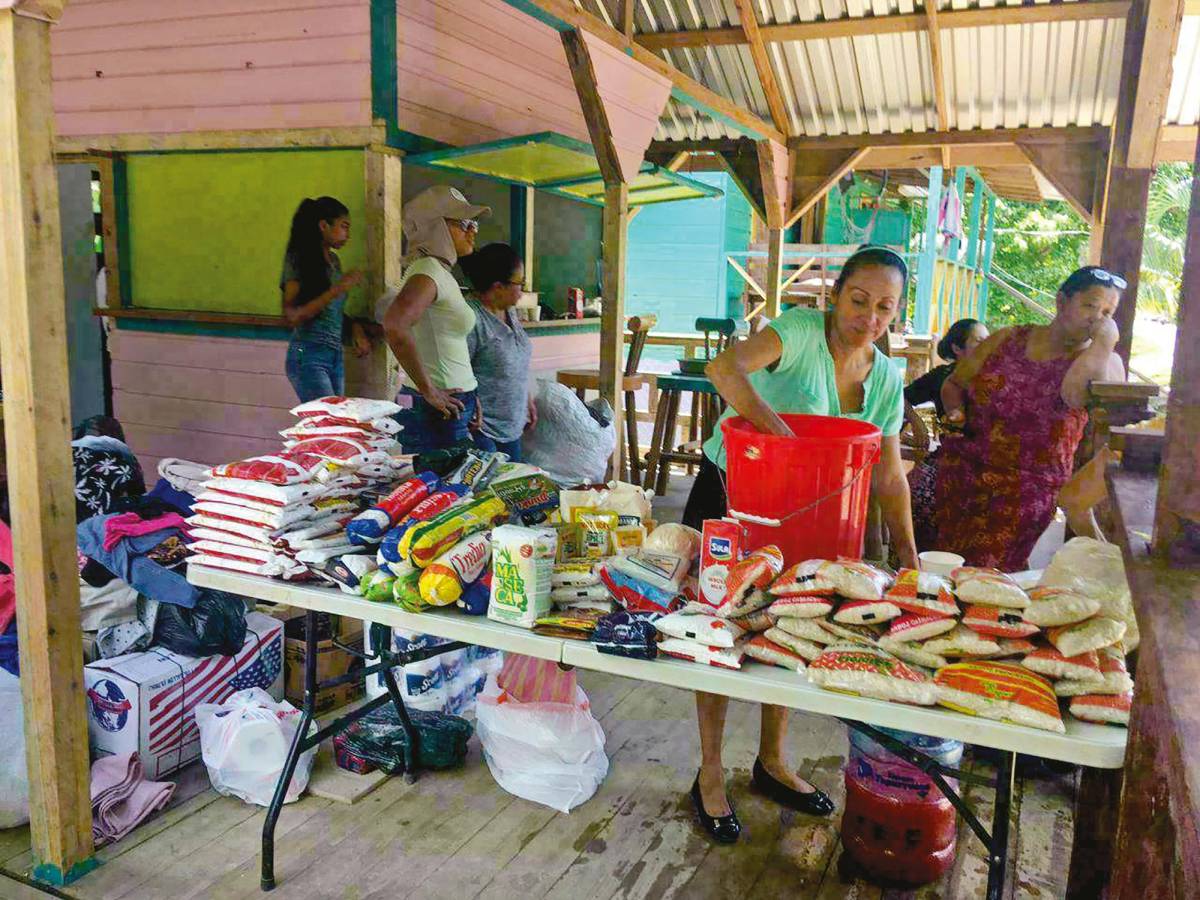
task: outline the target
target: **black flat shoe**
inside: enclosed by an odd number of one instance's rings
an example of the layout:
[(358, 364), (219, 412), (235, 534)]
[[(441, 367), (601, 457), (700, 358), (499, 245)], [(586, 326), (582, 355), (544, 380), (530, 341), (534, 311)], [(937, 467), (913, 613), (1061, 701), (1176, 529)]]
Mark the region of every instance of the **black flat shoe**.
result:
[(724, 844), (733, 844), (739, 839), (741, 826), (731, 803), (729, 815), (717, 817), (711, 816), (705, 811), (700, 790), (698, 775), (690, 794), (696, 813), (704, 830), (718, 842)]
[(760, 760), (756, 759), (753, 769), (752, 783), (757, 790), (781, 805), (813, 816), (829, 816), (834, 810), (834, 803), (824, 792), (815, 788), (810, 792), (800, 792), (782, 783), (767, 772)]

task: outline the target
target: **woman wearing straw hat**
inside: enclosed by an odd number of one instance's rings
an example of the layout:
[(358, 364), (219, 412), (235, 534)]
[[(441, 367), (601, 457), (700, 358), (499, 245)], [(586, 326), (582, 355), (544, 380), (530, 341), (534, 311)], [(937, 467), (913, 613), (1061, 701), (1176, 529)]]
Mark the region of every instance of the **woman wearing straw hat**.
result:
[[(752, 337), (725, 350), (705, 370), (729, 407), (724, 417), (740, 415), (765, 434), (792, 435), (780, 413), (844, 416), (870, 422), (882, 430), (882, 456), (872, 475), (873, 495), (879, 502), (901, 564), (915, 568), (917, 563), (908, 489), (900, 457), (899, 433), (903, 418), (903, 382), (897, 370), (873, 344), (885, 334), (905, 297), (907, 267), (900, 256), (885, 248), (867, 247), (847, 259), (834, 287), (831, 313), (809, 309), (790, 309)], [(721, 749), (728, 698), (696, 692), (702, 763), (690, 795), (702, 827), (720, 843), (734, 843), (740, 834), (740, 824), (726, 794)], [(752, 772), (754, 788), (778, 803), (814, 815), (829, 815), (835, 807), (828, 796), (798, 776), (785, 760), (786, 708), (763, 705), (759, 753)], [(704, 520), (726, 516), (727, 500), (724, 484), (725, 451), (722, 430), (718, 428), (704, 446), (705, 457), (684, 511), (683, 523), (699, 529)]]
[(479, 217), (490, 213), (489, 207), (471, 204), (458, 189), (447, 186), (433, 186), (421, 192), (406, 204), (403, 226), (408, 245), (404, 275), (397, 294), (381, 317), (385, 336), (408, 379), (401, 393), (411, 399), (411, 409), (406, 412), (401, 442), (407, 452), (421, 453), (446, 448), (469, 438), (469, 427), (478, 417), (476, 383), (466, 338), (476, 324), (476, 314), (466, 301), (451, 269), (459, 258), (473, 253)]

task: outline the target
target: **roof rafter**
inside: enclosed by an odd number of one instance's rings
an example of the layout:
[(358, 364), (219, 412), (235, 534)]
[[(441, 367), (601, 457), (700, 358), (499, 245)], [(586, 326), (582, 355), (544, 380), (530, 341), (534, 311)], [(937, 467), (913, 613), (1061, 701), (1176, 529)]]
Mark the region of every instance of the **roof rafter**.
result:
[(751, 57), (775, 127), (784, 134), (790, 133), (789, 118), (786, 105), (772, 66), (768, 51), (762, 38), (754, 6), (754, 0), (735, 0), (742, 29), (749, 47)]

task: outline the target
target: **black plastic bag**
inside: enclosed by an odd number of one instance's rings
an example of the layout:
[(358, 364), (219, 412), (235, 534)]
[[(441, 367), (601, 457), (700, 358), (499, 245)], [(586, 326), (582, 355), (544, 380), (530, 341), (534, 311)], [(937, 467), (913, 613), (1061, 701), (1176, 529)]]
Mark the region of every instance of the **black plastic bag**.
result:
[(200, 591), (200, 596), (195, 607), (189, 610), (171, 603), (161, 603), (155, 626), (154, 643), (174, 652), (193, 657), (204, 657), (214, 655), (232, 656), (238, 653), (244, 645), (246, 630), (245, 603), (242, 598), (224, 592), (204, 589)]
[[(390, 774), (402, 774), (405, 770), (405, 752), (408, 741), (395, 707), (389, 703), (352, 724), (344, 733), (343, 744), (352, 753)], [(474, 731), (471, 723), (461, 717), (443, 713), (409, 710), (409, 715), (418, 735), (418, 766), (430, 769), (445, 769), (461, 765), (466, 757), (468, 741)]]

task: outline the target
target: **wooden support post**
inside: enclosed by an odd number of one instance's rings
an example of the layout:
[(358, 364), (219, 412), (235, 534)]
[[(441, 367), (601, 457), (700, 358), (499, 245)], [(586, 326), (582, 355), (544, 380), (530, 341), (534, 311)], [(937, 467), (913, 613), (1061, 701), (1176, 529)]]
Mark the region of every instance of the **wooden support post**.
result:
[(623, 382), (623, 339), (625, 324), (625, 278), (629, 208), (628, 203), (628, 185), (621, 182), (606, 184), (603, 217), (603, 273), (604, 291), (602, 310), (600, 360), (600, 395), (608, 400), (613, 410), (615, 431), (617, 438), (612, 459), (611, 470), (615, 478), (622, 470), (623, 405), (621, 401), (621, 389)]
[[(1195, 562), (1200, 560), (1200, 441), (1200, 178), (1193, 178), (1175, 348), (1165, 437), (1166, 443), (1161, 470), (1154, 531), (1154, 549), (1157, 554), (1175, 557), (1181, 561)], [(1196, 162), (1200, 166), (1200, 140), (1197, 141)]]
[(996, 195), (989, 192), (987, 217), (986, 221), (981, 275), (982, 279), (980, 284), (976, 317), (980, 322), (986, 322), (987, 306), (990, 283), (989, 278), (991, 271), (994, 249), (994, 232), (996, 207), (999, 199)]
[(768, 319), (777, 319), (781, 311), (782, 278), (784, 229), (779, 227), (768, 229), (768, 253), (765, 276), (766, 302), (764, 314)]
[(0, 362), (3, 368), (9, 492), (13, 527), (19, 651), (30, 791), (30, 825), (35, 877), (61, 886), (93, 868), (88, 738), (83, 678), (75, 523), (74, 479), (70, 451), (70, 421), (64, 289), (50, 68), (50, 22), (59, 12), (36, 2), (24, 15), (19, 2), (16, 9), (0, 7), (0, 231), (4, 236), (0, 269)]
[[(398, 286), (402, 276), (402, 198), (402, 151), (382, 145), (372, 145), (364, 149), (364, 171), (366, 192), (365, 227), (367, 264), (365, 293), (366, 309), (356, 310), (356, 314), (373, 318), (374, 304), (385, 291)], [(346, 378), (348, 391), (359, 396), (391, 398), (398, 388), (399, 367), (386, 345), (379, 341), (372, 354), (363, 359), (346, 354)]]
[(942, 167), (933, 165), (930, 169), (926, 206), (926, 218), (924, 234), (924, 244), (918, 264), (916, 297), (913, 326), (916, 333), (921, 334), (929, 333), (934, 292), (935, 271), (937, 258), (937, 227), (942, 185)]

